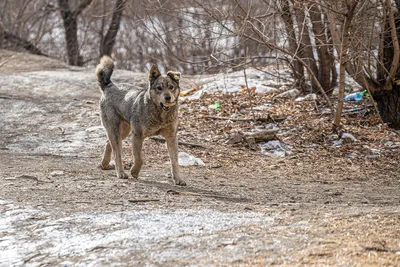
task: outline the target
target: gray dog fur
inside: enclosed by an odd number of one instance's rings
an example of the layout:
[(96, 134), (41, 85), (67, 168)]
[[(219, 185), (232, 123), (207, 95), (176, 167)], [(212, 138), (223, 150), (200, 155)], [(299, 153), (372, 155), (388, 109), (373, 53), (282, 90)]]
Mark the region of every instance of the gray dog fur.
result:
[(115, 160), (115, 167), (118, 178), (126, 179), (128, 176), (124, 171), (121, 155), (122, 147), (122, 140), (132, 133), (132, 150), (134, 164), (130, 170), (131, 174), (134, 178), (138, 178), (139, 173), (143, 163), (142, 154), (142, 145), (145, 138), (154, 135), (161, 135), (165, 137), (171, 163), (172, 177), (177, 185), (186, 185), (185, 181), (180, 178), (178, 160), (178, 144), (176, 139), (178, 124), (178, 99), (180, 91), (179, 83), (180, 77), (180, 72), (168, 72), (167, 75), (162, 75), (156, 65), (152, 66), (149, 73), (149, 88), (141, 90), (127, 90), (121, 89), (111, 82), (111, 77), (114, 67), (114, 63), (110, 57), (104, 55), (101, 59), (99, 64), (96, 69), (96, 77), (101, 89), (102, 95), (100, 103), (101, 115), (101, 119), (107, 133), (108, 138), (103, 157), (99, 167), (102, 169), (110, 169), (111, 152), (113, 152)]

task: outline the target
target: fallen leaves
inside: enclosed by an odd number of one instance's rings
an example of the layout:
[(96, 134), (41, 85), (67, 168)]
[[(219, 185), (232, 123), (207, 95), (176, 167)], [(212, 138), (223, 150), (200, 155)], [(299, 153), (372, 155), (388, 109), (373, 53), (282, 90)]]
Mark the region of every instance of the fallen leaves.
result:
[[(313, 155), (331, 153), (336, 156), (343, 157), (352, 156), (374, 158), (370, 155), (383, 155), (390, 150), (384, 144), (388, 142), (400, 142), (399, 136), (392, 133), (385, 125), (379, 124), (379, 118), (371, 106), (369, 97), (359, 102), (345, 102), (343, 118), (344, 124), (340, 134), (345, 133), (356, 137), (361, 142), (351, 142), (344, 139), (339, 145), (334, 145), (340, 138), (331, 141), (328, 137), (335, 134), (332, 130), (332, 115), (322, 112), (328, 108), (318, 103), (318, 98), (314, 101), (307, 101), (297, 102), (292, 99), (281, 99), (275, 98), (276, 93), (255, 93), (255, 88), (247, 88), (242, 85), (242, 91), (234, 93), (224, 93), (220, 91), (213, 94), (206, 94), (200, 99), (185, 99), (182, 103), (180, 119), (182, 130), (191, 133), (191, 137), (195, 139), (186, 141), (201, 141), (201, 143), (211, 143), (210, 147), (215, 151), (215, 156), (219, 154), (226, 156), (227, 151), (219, 146), (243, 147), (245, 149), (257, 150), (257, 147), (251, 146), (243, 140), (243, 132), (252, 133), (266, 130), (272, 127), (279, 129), (275, 137), (293, 147), (293, 153), (312, 153)], [(216, 102), (220, 104), (218, 109), (214, 108)], [(375, 152), (382, 149), (382, 153)]]

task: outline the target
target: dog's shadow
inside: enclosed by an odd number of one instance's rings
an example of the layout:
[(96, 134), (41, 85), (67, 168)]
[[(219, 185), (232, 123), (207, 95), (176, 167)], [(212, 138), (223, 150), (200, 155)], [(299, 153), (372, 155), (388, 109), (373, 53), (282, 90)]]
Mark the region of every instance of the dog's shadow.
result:
[(143, 180), (139, 179), (138, 182), (144, 184), (155, 187), (162, 191), (163, 191), (167, 194), (180, 195), (183, 197), (201, 197), (214, 199), (224, 201), (239, 203), (244, 203), (251, 202), (251, 200), (246, 198), (227, 196), (228, 195), (223, 195), (218, 192), (196, 188), (191, 186), (179, 186), (173, 185), (169, 183), (153, 181)]

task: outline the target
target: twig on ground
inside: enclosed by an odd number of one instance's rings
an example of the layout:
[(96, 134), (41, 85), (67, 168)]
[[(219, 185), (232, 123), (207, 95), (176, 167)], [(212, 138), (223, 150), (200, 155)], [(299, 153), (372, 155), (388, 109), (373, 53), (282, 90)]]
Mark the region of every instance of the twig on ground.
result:
[(240, 121), (249, 122), (253, 121), (260, 122), (279, 122), (283, 121), (287, 119), (287, 116), (278, 118), (273, 118), (269, 116), (266, 118), (256, 118), (255, 120), (252, 118), (236, 118), (226, 117), (214, 116), (210, 116), (206, 115), (208, 116), (203, 116), (208, 119), (223, 120)]
[(391, 252), (396, 253), (400, 252), (400, 250), (398, 249), (389, 248), (381, 247), (364, 247), (363, 245), (363, 249), (368, 251), (385, 252)]
[(42, 255), (42, 253), (37, 253), (33, 255), (28, 257), (23, 260), (25, 264), (26, 263), (27, 263), (34, 258), (38, 256)]
[(276, 133), (280, 130), (278, 129), (269, 129), (267, 130), (260, 131), (254, 132), (244, 133), (243, 136), (243, 138), (247, 143), (252, 144), (260, 142), (273, 140), (277, 139), (276, 137)]
[(100, 246), (96, 246), (91, 249), (87, 250), (87, 252), (91, 252), (98, 249), (113, 249), (116, 247), (106, 246), (98, 245)]
[[(374, 106), (371, 104), (369, 104), (365, 106), (364, 107), (348, 109), (349, 110), (343, 110), (342, 114), (346, 114), (357, 113), (363, 110), (365, 110)], [(329, 115), (333, 113), (330, 111), (323, 111), (320, 113), (316, 113), (319, 115)]]
[(166, 192), (169, 194), (183, 195), (194, 196), (211, 197), (214, 198), (229, 198), (225, 196), (224, 196), (208, 194), (204, 194), (191, 192), (187, 192), (172, 190), (173, 189), (169, 190)]
[(161, 200), (159, 199), (129, 199), (128, 202), (133, 203), (137, 203), (152, 202), (157, 202)]
[(29, 175), (23, 175), (16, 177), (19, 179), (23, 179), (32, 180), (37, 182), (41, 182), (40, 181), (37, 177)]
[(90, 201), (76, 201), (75, 204), (92, 204), (92, 202)]
[(116, 205), (116, 206), (120, 205), (124, 205), (124, 203), (116, 203), (108, 202), (104, 204), (111, 205)]
[(9, 61), (16, 56), (14, 55), (8, 58), (2, 62), (0, 64), (0, 68)]
[[(209, 148), (206, 146), (201, 144), (188, 142), (182, 141), (178, 141), (179, 146), (180, 145), (184, 145), (188, 146), (204, 148)], [(150, 139), (157, 141), (165, 142), (166, 141), (165, 138), (156, 136), (152, 136), (154, 137), (150, 137)]]

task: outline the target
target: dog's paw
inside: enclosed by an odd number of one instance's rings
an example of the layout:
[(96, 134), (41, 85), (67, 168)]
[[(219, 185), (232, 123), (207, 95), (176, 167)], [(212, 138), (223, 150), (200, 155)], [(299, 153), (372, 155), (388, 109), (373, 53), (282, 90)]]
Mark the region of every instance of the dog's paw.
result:
[(104, 170), (113, 170), (115, 169), (115, 165), (114, 164), (110, 164), (106, 166), (100, 163), (98, 166), (99, 169)]
[(139, 171), (131, 170), (131, 174), (134, 179), (138, 179), (139, 175)]
[(118, 174), (118, 178), (121, 179), (128, 179), (128, 175), (124, 172), (122, 172)]
[(187, 185), (185, 181), (181, 179), (175, 179), (175, 184), (181, 186), (186, 186)]

